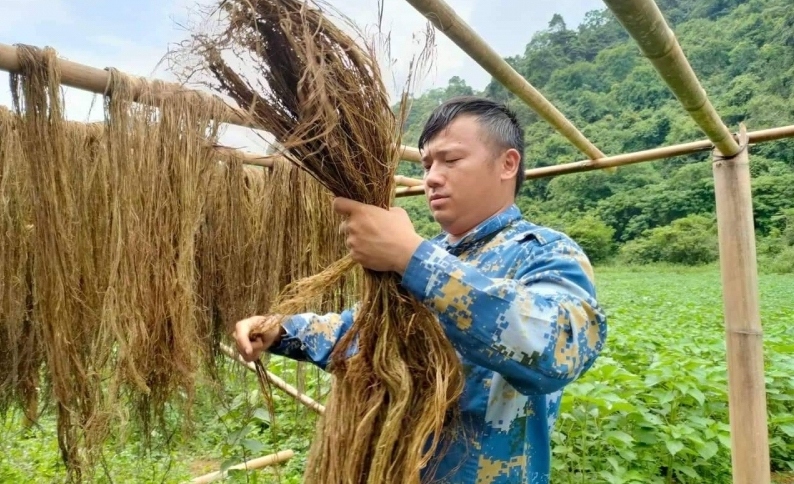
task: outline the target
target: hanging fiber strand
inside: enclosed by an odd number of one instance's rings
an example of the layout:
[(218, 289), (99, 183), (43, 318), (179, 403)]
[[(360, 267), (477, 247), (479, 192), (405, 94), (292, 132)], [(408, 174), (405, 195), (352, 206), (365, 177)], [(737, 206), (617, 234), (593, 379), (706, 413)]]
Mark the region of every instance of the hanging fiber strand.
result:
[(106, 100), (107, 150), (112, 170), (109, 179), (116, 197), (111, 217), (115, 221), (112, 243), (120, 249), (112, 261), (113, 289), (107, 294), (105, 322), (117, 331), (120, 379), (143, 427), (143, 436), (149, 436), (153, 417), (163, 427), (166, 403), (182, 403), (186, 424), (191, 422), (189, 412), (195, 393), (196, 376), (202, 363), (218, 350), (205, 346), (213, 340), (200, 334), (199, 274), (195, 257), (209, 179), (217, 164), (216, 155), (208, 146), (217, 140), (220, 116), (224, 108), (220, 102), (188, 95), (184, 92), (171, 92), (160, 83), (148, 83), (137, 96), (132, 96), (135, 79), (110, 68), (112, 96)]
[[(65, 121), (55, 51), (19, 45), (21, 72), (11, 76), (15, 120), (0, 112), (3, 141), (0, 147), (2, 205), (0, 243), (3, 247), (0, 340), (5, 342), (0, 360), (0, 404), (17, 401), (26, 406), (29, 419), (35, 418), (35, 387), (47, 388), (55, 401), (59, 448), (72, 480), (89, 479), (104, 441), (114, 424), (127, 421), (129, 408), (118, 403), (129, 400), (135, 420), (141, 424), (143, 439), (149, 439), (154, 418), (162, 430), (166, 406), (181, 405), (185, 424), (191, 423), (190, 410), (201, 363), (211, 361), (217, 346), (206, 346), (211, 339), (202, 333), (196, 247), (210, 176), (217, 164), (216, 153), (208, 147), (217, 142), (218, 120), (225, 107), (218, 100), (200, 99), (154, 83), (132, 96), (137, 81), (111, 69), (112, 98), (106, 100), (105, 123), (84, 124)], [(34, 379), (41, 362), (43, 381)]]
[[(391, 205), (395, 171), (399, 157), (399, 123), (391, 109), (373, 53), (361, 47), (317, 9), (295, 0), (228, 0), (220, 5), (229, 25), (220, 36), (195, 36), (200, 56), (219, 90), (252, 114), (257, 125), (273, 134), (284, 148), (284, 154), (323, 185), (331, 194), (386, 208)], [(436, 453), (444, 432), (450, 429), (463, 383), (459, 359), (431, 312), (400, 289), (397, 275), (366, 270), (361, 277), (354, 326), (334, 348), (329, 369), (335, 379), (306, 465), (305, 483), (419, 483), (421, 471)], [(288, 314), (306, 310), (306, 305), (355, 268), (351, 258), (345, 257), (334, 262), (325, 272), (290, 285), (273, 311)], [(239, 63), (255, 73), (253, 79), (232, 66)], [(231, 51), (238, 59), (227, 60)], [(355, 344), (355, 355), (348, 356)]]
[(19, 117), (4, 107), (0, 107), (0, 414), (4, 414), (15, 407), (22, 409), (28, 424), (37, 421), (39, 374), (42, 354), (40, 337), (36, 333), (37, 327), (31, 321), (32, 309), (31, 278), (32, 264), (31, 237), (33, 231), (29, 185), (19, 137)]
[[(224, 335), (228, 335), (235, 322), (254, 314), (268, 312), (279, 291), (291, 283), (322, 271), (332, 262), (344, 256), (346, 250), (343, 238), (337, 230), (329, 229), (328, 220), (342, 221), (332, 210), (332, 197), (324, 187), (302, 169), (282, 158), (269, 168), (244, 166), (241, 160), (222, 156), (216, 170), (211, 174), (197, 250), (197, 262), (200, 274), (199, 292), (202, 300), (202, 335), (211, 339), (206, 344), (216, 348)], [(352, 278), (347, 278), (333, 291), (323, 294), (306, 307), (313, 311), (324, 312), (350, 301)], [(301, 392), (305, 387), (305, 363), (296, 362), (297, 386)]]
[(68, 465), (71, 477), (79, 479), (96, 458), (97, 444), (108, 434), (110, 414), (102, 386), (113, 347), (111, 335), (102, 314), (102, 298), (108, 287), (108, 258), (113, 248), (109, 241), (108, 198), (102, 178), (108, 162), (101, 149), (101, 126), (65, 123), (55, 53), (51, 48), (42, 50), (21, 46), (18, 50), (22, 74), (11, 77), (14, 108), (19, 116), (19, 138), (30, 191), (31, 231), (29, 248), (32, 259), (30, 276), (31, 296), (29, 333), (21, 337), (40, 337), (47, 378), (56, 402), (58, 440), (63, 459)]

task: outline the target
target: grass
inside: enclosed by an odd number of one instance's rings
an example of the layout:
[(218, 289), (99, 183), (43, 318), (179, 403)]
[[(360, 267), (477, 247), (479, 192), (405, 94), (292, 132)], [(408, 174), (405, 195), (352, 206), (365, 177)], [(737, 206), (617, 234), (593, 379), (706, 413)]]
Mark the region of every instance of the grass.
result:
[[(607, 350), (588, 374), (567, 389), (554, 442), (553, 483), (730, 483), (730, 440), (727, 412), (724, 335), (720, 275), (714, 266), (702, 268), (654, 267), (650, 268), (602, 267), (597, 272), (600, 297), (610, 314), (610, 332)], [(139, 434), (133, 432), (108, 444), (104, 461), (113, 482), (183, 482), (193, 476), (217, 470), (219, 466), (289, 448), (297, 455), (278, 469), (282, 483), (301, 483), (301, 469), (314, 427), (314, 415), (275, 389), (277, 412), (275, 431), (251, 377), (231, 370), (222, 399), (204, 390), (192, 420), (196, 427), (191, 435), (177, 429), (177, 413), (170, 415), (173, 435), (154, 435), (155, 448), (146, 456)], [(794, 299), (790, 298), (793, 275), (762, 275), (759, 282), (764, 335), (771, 460), (775, 483), (794, 484), (794, 390), (791, 383), (794, 372)], [(0, 426), (0, 482), (56, 482), (62, 477), (51, 415), (44, 418), (38, 427), (20, 431), (18, 415), (10, 415)], [(234, 474), (228, 482), (275, 482), (273, 471)], [(270, 365), (288, 381), (295, 381), (295, 364), (275, 357)], [(320, 376), (314, 373), (307, 378), (311, 392)], [(172, 451), (159, 443), (170, 438)], [(99, 472), (96, 482), (111, 482)]]

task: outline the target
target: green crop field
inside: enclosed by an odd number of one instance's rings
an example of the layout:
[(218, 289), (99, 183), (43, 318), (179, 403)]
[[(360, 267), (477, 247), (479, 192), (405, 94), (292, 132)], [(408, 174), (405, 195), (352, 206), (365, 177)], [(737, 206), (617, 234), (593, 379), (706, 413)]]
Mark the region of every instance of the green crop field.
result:
[[(553, 483), (637, 483), (730, 482), (730, 443), (727, 408), (724, 334), (720, 277), (716, 267), (697, 269), (653, 268), (635, 269), (603, 267), (597, 273), (600, 296), (610, 315), (610, 331), (607, 349), (591, 371), (567, 389), (554, 442)], [(285, 449), (293, 449), (297, 455), (277, 470), (283, 483), (299, 483), (302, 462), (312, 436), (314, 416), (275, 389), (277, 410), (274, 429), (252, 376), (230, 370), (225, 398), (219, 400), (210, 389), (202, 393), (191, 422), (195, 425), (191, 434), (181, 430), (173, 414), (173, 434), (152, 434), (152, 450), (145, 456), (140, 434), (134, 431), (117, 435), (105, 449), (104, 461), (95, 482), (181, 482), (216, 469), (221, 466)], [(777, 482), (794, 482), (794, 320), (793, 275), (761, 275), (760, 284), (768, 396), (771, 463)], [(3, 423), (0, 439), (0, 482), (54, 482), (62, 478), (53, 419), (50, 414), (36, 426), (22, 431), (18, 415), (9, 415)], [(229, 482), (275, 482), (273, 470), (265, 472), (234, 473)], [(273, 358), (270, 368), (292, 382), (296, 380), (293, 363)], [(319, 375), (310, 370), (305, 377), (310, 395)]]

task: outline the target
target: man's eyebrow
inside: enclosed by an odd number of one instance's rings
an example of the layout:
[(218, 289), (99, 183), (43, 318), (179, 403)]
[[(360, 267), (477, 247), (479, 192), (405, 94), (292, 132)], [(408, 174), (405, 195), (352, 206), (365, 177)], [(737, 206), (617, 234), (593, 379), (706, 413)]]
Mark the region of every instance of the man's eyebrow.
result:
[[(431, 153), (430, 151), (426, 151), (422, 154), (421, 158), (421, 162), (424, 163), (429, 163), (431, 162), (433, 157)], [(441, 152), (443, 153), (443, 150), (434, 150), (432, 153), (436, 153)]]
[[(462, 150), (462, 148), (453, 146), (453, 147), (440, 148), (433, 150), (432, 154), (436, 157), (449, 154), (450, 152), (454, 152)], [(422, 163), (428, 163), (432, 161), (433, 157), (429, 152), (424, 153), (421, 158)]]

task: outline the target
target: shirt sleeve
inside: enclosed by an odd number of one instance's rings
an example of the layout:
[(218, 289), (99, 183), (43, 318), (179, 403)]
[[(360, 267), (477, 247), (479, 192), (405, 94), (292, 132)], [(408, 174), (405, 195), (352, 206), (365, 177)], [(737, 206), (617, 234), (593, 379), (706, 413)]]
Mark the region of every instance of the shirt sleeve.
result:
[(435, 312), (453, 346), (467, 360), (501, 374), (518, 391), (524, 394), (548, 394), (557, 391), (586, 371), (599, 355), (607, 335), (606, 317), (595, 299), (595, 292), (590, 264), (580, 248), (568, 239), (563, 237), (543, 243), (532, 240), (514, 247), (523, 253), (515, 257), (520, 265), (512, 278), (492, 278), (428, 241), (423, 242), (414, 254), (403, 275), (402, 284), (406, 289)]
[(278, 345), (267, 350), (273, 354), (283, 356), (299, 361), (309, 361), (324, 370), (327, 368), (330, 356), (338, 340), (349, 330), (353, 323), (355, 308), (338, 313), (317, 314), (311, 313), (303, 313), (290, 316), (282, 323), (285, 333)]

